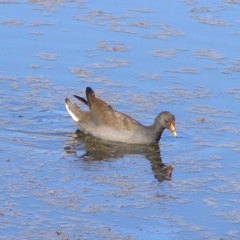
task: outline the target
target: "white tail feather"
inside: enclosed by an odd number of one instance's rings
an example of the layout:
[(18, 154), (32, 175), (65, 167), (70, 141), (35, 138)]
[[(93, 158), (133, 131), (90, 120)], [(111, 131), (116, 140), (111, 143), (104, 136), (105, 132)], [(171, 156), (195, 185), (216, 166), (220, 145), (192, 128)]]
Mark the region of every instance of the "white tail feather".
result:
[(73, 120), (77, 122), (78, 121), (80, 120), (75, 116), (77, 115), (74, 115), (73, 111), (72, 113), (68, 106), (69, 105), (65, 104), (67, 110), (69, 114), (73, 119)]

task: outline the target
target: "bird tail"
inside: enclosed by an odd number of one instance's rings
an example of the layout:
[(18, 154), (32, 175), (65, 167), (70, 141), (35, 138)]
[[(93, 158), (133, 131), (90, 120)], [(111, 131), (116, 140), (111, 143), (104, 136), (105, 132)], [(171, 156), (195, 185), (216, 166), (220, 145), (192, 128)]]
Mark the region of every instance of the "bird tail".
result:
[(69, 114), (75, 122), (79, 121), (81, 119), (80, 117), (82, 114), (82, 112), (80, 108), (69, 99), (67, 97), (65, 100), (65, 105), (67, 110)]

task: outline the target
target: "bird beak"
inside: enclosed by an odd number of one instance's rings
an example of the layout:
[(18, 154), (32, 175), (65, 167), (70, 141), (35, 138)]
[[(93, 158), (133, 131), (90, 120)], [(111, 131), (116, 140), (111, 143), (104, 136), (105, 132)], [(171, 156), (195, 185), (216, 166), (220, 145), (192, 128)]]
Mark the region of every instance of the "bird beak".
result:
[(174, 136), (175, 137), (177, 137), (177, 133), (175, 127), (175, 122), (173, 119), (170, 126), (170, 130)]

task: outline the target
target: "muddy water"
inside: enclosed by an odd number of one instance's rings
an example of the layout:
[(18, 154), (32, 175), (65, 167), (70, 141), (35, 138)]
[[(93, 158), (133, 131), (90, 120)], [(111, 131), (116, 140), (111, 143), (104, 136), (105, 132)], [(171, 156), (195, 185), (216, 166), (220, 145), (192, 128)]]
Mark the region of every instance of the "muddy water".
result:
[[(240, 90), (239, 76), (240, 68), (239, 48), (240, 28), (240, 6), (238, 1), (166, 1), (157, 3), (153, 1), (102, 1), (98, 3), (91, 1), (10, 1), (0, 1), (0, 55), (0, 99), (1, 103), (0, 120), (1, 133), (0, 138), (1, 181), (0, 196), (0, 239), (9, 239), (59, 239), (240, 239), (239, 160), (240, 112), (239, 108)], [(84, 95), (85, 86), (90, 86), (105, 100), (118, 110), (129, 114), (145, 124), (151, 124), (158, 113), (164, 109), (174, 113), (179, 137), (175, 139), (168, 130), (164, 132), (159, 147), (132, 147), (104, 142), (75, 133), (76, 129), (64, 106), (64, 98), (73, 94)], [(165, 181), (159, 155), (165, 164), (175, 163), (172, 179)]]

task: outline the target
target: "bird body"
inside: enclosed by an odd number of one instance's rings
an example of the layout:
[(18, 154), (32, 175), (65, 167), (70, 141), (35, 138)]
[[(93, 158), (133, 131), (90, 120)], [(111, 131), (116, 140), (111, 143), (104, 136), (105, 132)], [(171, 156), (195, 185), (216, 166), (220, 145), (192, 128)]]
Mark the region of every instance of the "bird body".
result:
[(90, 111), (83, 111), (75, 104), (71, 100), (67, 98), (65, 100), (66, 108), (79, 130), (85, 134), (89, 134), (95, 137), (112, 141), (114, 141), (135, 144), (145, 144), (158, 143), (165, 128), (168, 128), (173, 134), (176, 138), (177, 134), (175, 128), (175, 117), (169, 112), (165, 111), (160, 113), (156, 118), (152, 126), (145, 126), (136, 120), (129, 116), (123, 113), (119, 112), (115, 110), (108, 104), (104, 101), (97, 97), (93, 90), (89, 86), (86, 89), (86, 94), (87, 100), (81, 97), (73, 95), (84, 104), (88, 106)]

